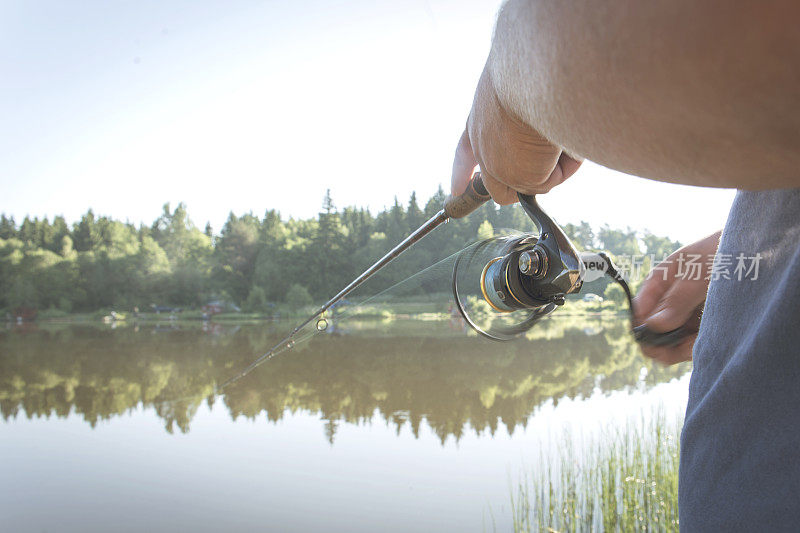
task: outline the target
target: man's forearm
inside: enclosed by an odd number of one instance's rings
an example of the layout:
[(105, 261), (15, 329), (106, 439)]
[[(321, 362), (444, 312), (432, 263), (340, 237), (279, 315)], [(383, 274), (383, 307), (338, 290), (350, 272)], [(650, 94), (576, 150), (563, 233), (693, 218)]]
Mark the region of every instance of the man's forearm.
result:
[(590, 0), (509, 0), (500, 12), (488, 66), (500, 99), (509, 111), (570, 153), (622, 171), (654, 179), (700, 185), (755, 189), (800, 186), (800, 31), (796, 23), (800, 10), (796, 2), (699, 2), (679, 0), (597, 2)]

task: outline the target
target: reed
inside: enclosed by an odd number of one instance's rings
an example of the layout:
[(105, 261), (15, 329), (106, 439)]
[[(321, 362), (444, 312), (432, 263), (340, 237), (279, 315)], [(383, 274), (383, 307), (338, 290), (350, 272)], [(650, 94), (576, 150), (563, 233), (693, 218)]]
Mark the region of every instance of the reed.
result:
[(573, 532), (596, 531), (678, 531), (678, 469), (680, 420), (668, 421), (660, 409), (653, 416), (630, 422), (622, 428), (607, 428), (585, 440), (582, 436), (567, 433), (549, 449), (554, 451), (541, 455), (538, 467), (525, 473), (512, 491), (511, 504), (515, 532), (545, 531), (568, 531)]

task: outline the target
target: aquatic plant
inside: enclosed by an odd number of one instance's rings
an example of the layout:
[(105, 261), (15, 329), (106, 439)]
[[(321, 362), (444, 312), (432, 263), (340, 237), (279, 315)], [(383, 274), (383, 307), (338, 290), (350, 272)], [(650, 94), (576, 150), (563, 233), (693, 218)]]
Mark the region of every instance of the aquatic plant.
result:
[(651, 416), (618, 428), (609, 427), (585, 440), (579, 435), (568, 433), (541, 455), (538, 467), (525, 473), (512, 491), (511, 498), (514, 532), (557, 531), (583, 532), (588, 531), (678, 531), (678, 469), (680, 421), (668, 422), (661, 409)]

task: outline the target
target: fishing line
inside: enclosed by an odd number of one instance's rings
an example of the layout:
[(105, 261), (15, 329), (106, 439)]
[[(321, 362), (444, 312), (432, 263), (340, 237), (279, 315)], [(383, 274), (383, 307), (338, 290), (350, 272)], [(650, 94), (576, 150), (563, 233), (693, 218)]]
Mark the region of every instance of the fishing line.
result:
[[(509, 340), (527, 331), (557, 308), (566, 304), (566, 295), (579, 293), (588, 269), (598, 269), (621, 285), (627, 296), (633, 314), (630, 289), (607, 254), (579, 253), (561, 228), (541, 209), (534, 196), (519, 193), (519, 204), (537, 228), (538, 233), (519, 233), (509, 236), (496, 236), (470, 245), (362, 301), (339, 318), (346, 318), (356, 309), (387, 295), (405, 291), (427, 294), (432, 301), (437, 289), (448, 284), (424, 284), (425, 278), (449, 263), (452, 267), (452, 297), (462, 318), (479, 334), (495, 340)], [(297, 326), (282, 340), (235, 375), (214, 388), (214, 396), (220, 395), (225, 388), (241, 379), (263, 363), (317, 334), (328, 329), (328, 311), (333, 319), (337, 308), (351, 294), (405, 251), (448, 220), (467, 216), (490, 198), (479, 172), (475, 172), (462, 195), (447, 198), (441, 210), (404, 239)], [(666, 333), (651, 332), (643, 324), (633, 331), (640, 342), (675, 344), (687, 334), (682, 328)]]
[[(459, 257), (473, 253), (477, 249), (483, 250), (482, 245), (487, 241), (477, 241), (468, 244), (447, 257), (378, 292), (355, 303), (345, 306), (343, 310), (337, 311), (335, 317), (322, 314), (313, 326), (307, 320), (268, 351), (256, 359), (241, 371), (216, 387), (215, 394), (221, 394), (225, 388), (243, 378), (265, 362), (307, 340), (327, 330), (330, 321), (340, 322), (354, 316), (364, 307), (373, 303), (378, 303), (380, 299), (386, 297), (399, 298), (421, 290), (431, 297), (431, 293), (425, 290), (424, 285), (429, 281), (431, 286), (447, 287)], [(521, 234), (517, 230), (499, 230), (491, 240), (501, 240)], [(445, 290), (438, 295), (445, 298), (449, 303), (454, 301), (452, 295)], [(380, 303), (387, 305), (391, 303), (388, 298)], [(372, 278), (372, 283), (381, 278)]]
[[(377, 301), (379, 298), (390, 295), (397, 296), (396, 292), (401, 289), (412, 290), (420, 288), (424, 278), (429, 280), (428, 276), (435, 276), (440, 271), (449, 275), (456, 257), (475, 243), (472, 243), (434, 264), (429, 266), (377, 293), (362, 300), (355, 304), (347, 306), (344, 310), (340, 311), (335, 319), (338, 322), (356, 314), (364, 306)], [(215, 388), (215, 396), (222, 394), (223, 390), (244, 377), (264, 363), (318, 334), (323, 333), (334, 319), (323, 315), (317, 321), (314, 325), (308, 324), (293, 332), (278, 343), (271, 349), (256, 359), (241, 371)], [(413, 282), (419, 282), (414, 285), (408, 285)]]
[(431, 232), (451, 219), (463, 218), (471, 213), (491, 198), (483, 183), (481, 173), (477, 170), (467, 184), (464, 192), (457, 196), (448, 196), (445, 200), (442, 209), (425, 222), (352, 281), (293, 330), (289, 335), (252, 363), (240, 373), (222, 384), (221, 388), (240, 379), (259, 365), (280, 353), (286, 348), (292, 348), (299, 339), (295, 339), (296, 335), (316, 319), (315, 329), (326, 329), (327, 323), (324, 314), (385, 267), (391, 263), (400, 255), (422, 239)]

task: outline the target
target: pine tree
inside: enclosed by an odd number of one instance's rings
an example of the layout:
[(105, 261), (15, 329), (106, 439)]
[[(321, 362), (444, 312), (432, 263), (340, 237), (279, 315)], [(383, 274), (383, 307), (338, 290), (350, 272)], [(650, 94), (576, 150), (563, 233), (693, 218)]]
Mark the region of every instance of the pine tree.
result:
[(7, 218), (5, 214), (1, 214), (0, 217), (0, 239), (8, 239), (15, 238), (17, 233), (16, 224), (13, 216)]
[(59, 253), (62, 247), (62, 243), (65, 236), (70, 236), (70, 230), (64, 217), (59, 215), (54, 218), (52, 226), (52, 233), (49, 244), (45, 244), (47, 248), (54, 252)]
[(422, 210), (418, 205), (416, 193), (412, 192), (409, 202), (406, 214), (407, 229), (409, 233), (415, 230), (425, 222), (425, 215)]
[(73, 238), (75, 250), (79, 252), (91, 251), (95, 246), (99, 244), (100, 239), (94, 213), (90, 208), (86, 214), (82, 216), (81, 220), (73, 226)]
[(313, 268), (314, 275), (310, 276), (307, 284), (312, 293), (331, 293), (338, 290), (337, 288), (350, 273), (344, 272), (344, 266), (347, 262), (344, 247), (346, 234), (339, 215), (336, 211), (329, 189), (324, 198), (322, 207), (323, 211), (319, 213), (317, 231), (313, 240), (311, 264)]
[(18, 234), (18, 238), (28, 245), (35, 247), (37, 246), (37, 230), (36, 226), (38, 221), (36, 218), (32, 219), (27, 215), (20, 226)]

